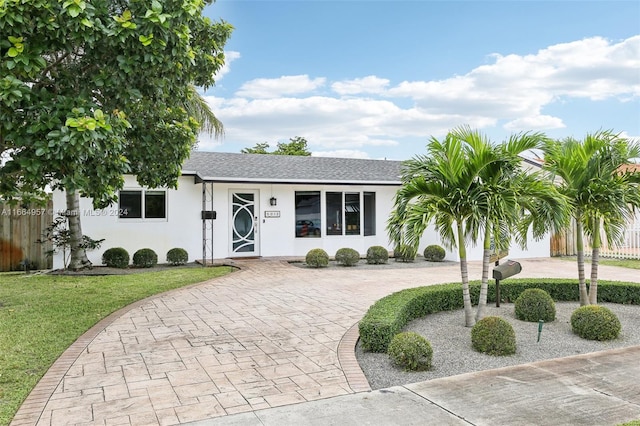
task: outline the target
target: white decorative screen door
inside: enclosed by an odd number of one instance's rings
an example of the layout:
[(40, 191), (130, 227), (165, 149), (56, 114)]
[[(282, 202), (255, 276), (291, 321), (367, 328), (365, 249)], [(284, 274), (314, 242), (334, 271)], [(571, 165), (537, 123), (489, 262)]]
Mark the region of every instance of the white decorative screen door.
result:
[(232, 256), (255, 256), (259, 254), (258, 234), (257, 209), (258, 191), (245, 191), (243, 192), (233, 192), (230, 194), (231, 202), (231, 250)]

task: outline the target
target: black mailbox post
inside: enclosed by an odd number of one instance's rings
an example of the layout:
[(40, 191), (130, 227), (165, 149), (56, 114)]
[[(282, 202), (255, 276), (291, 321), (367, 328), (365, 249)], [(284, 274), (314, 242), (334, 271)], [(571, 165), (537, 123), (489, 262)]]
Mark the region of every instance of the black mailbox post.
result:
[(503, 264), (496, 265), (493, 270), (493, 277), (495, 281), (496, 289), (496, 307), (500, 307), (500, 295), (499, 282), (502, 280), (517, 274), (521, 272), (522, 268), (519, 262), (509, 260)]

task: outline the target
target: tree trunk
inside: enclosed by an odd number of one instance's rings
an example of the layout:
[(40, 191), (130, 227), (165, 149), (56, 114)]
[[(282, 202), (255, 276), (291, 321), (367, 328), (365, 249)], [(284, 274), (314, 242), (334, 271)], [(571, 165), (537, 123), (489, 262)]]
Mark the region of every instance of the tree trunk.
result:
[(598, 275), (599, 254), (601, 246), (600, 227), (599, 221), (595, 224), (593, 234), (592, 252), (591, 269), (591, 273), (588, 294), (589, 303), (595, 305), (597, 304), (597, 297)]
[(66, 200), (67, 208), (66, 215), (68, 222), (70, 237), (69, 243), (70, 247), (70, 252), (69, 270), (91, 269), (92, 264), (88, 259), (85, 249), (82, 246), (83, 236), (81, 226), (81, 221), (79, 203), (79, 193), (75, 190), (66, 190)]
[(478, 321), (484, 318), (487, 299), (490, 256), (490, 247), (491, 237), (490, 228), (488, 225), (485, 231), (483, 256), (482, 277), (480, 292), (475, 320)]
[(588, 304), (588, 295), (586, 285), (585, 274), (584, 255), (584, 251), (583, 230), (581, 220), (582, 220), (581, 216), (576, 216), (576, 233), (577, 263), (578, 269), (579, 287), (580, 305), (583, 306)]
[(462, 226), (459, 222), (457, 225), (458, 235), (458, 245), (460, 261), (460, 265), (462, 284), (465, 319), (465, 327), (471, 327), (475, 324), (472, 305), (470, 296), (468, 268), (466, 256), (466, 250)]

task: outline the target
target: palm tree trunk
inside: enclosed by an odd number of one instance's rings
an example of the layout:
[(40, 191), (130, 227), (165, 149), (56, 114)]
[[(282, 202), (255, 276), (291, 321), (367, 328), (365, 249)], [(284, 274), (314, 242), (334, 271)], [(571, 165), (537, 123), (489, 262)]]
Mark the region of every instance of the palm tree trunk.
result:
[(599, 260), (599, 254), (601, 246), (600, 227), (599, 219), (598, 222), (594, 224), (592, 250), (591, 269), (590, 284), (589, 282), (588, 296), (589, 304), (597, 305), (598, 268)]
[(469, 289), (469, 281), (468, 268), (466, 256), (466, 249), (464, 241), (464, 236), (462, 224), (458, 222), (457, 226), (458, 240), (458, 246), (460, 261), (460, 265), (462, 284), (465, 319), (465, 327), (471, 327), (475, 324)]
[(70, 253), (69, 269), (74, 270), (78, 270), (87, 268), (91, 268), (92, 264), (88, 259), (85, 250), (82, 246), (83, 236), (81, 226), (79, 202), (79, 193), (75, 190), (66, 190), (66, 198), (67, 210), (66, 214), (68, 222), (70, 234), (70, 238), (69, 242), (71, 254)]
[(488, 287), (488, 283), (490, 252), (491, 235), (490, 228), (487, 224), (485, 231), (483, 256), (482, 277), (480, 292), (475, 320), (478, 321), (484, 318), (487, 299)]
[(583, 229), (581, 221), (582, 219), (580, 215), (576, 217), (576, 234), (577, 261), (578, 271), (579, 285), (580, 305), (583, 306), (588, 304), (588, 295), (586, 286), (585, 273), (584, 256), (584, 252)]

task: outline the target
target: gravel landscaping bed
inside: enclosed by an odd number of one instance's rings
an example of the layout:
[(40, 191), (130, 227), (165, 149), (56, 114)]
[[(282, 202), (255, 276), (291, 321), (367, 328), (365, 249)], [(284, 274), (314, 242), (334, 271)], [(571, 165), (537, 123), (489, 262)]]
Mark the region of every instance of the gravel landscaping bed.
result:
[(471, 346), (471, 327), (464, 327), (464, 314), (462, 310), (436, 313), (410, 322), (403, 330), (417, 332), (431, 342), (433, 350), (433, 367), (431, 371), (421, 372), (408, 372), (394, 366), (386, 353), (364, 352), (358, 343), (356, 350), (356, 357), (372, 389), (378, 389), (460, 374), (538, 361), (629, 346), (640, 345), (640, 306), (602, 303), (617, 315), (622, 325), (622, 332), (618, 339), (605, 342), (591, 341), (580, 338), (572, 332), (570, 322), (571, 313), (579, 306), (578, 302), (556, 302), (556, 321), (543, 324), (543, 329), (538, 343), (538, 323), (520, 321), (515, 318), (513, 303), (502, 303), (499, 309), (494, 305), (487, 305), (487, 315), (501, 316), (511, 323), (516, 334), (517, 350), (515, 355), (503, 357), (491, 356), (474, 351)]

